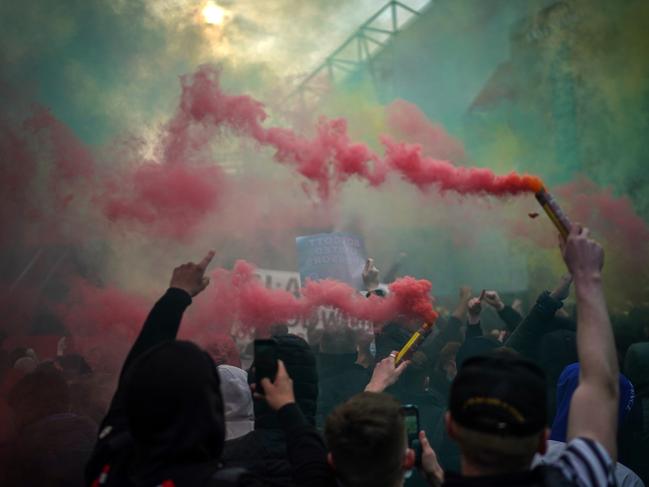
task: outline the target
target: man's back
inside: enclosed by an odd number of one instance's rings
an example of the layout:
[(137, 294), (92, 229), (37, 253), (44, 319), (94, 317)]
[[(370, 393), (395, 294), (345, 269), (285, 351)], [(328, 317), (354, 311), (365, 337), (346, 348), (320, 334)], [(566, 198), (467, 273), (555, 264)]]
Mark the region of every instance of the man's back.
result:
[[(567, 444), (561, 441), (549, 440), (548, 443), (548, 449), (545, 455), (537, 455), (533, 462), (533, 466), (535, 467), (539, 465), (551, 465), (556, 463), (567, 447)], [(615, 467), (615, 478), (618, 487), (644, 487), (644, 483), (642, 481), (632, 470), (618, 462)]]

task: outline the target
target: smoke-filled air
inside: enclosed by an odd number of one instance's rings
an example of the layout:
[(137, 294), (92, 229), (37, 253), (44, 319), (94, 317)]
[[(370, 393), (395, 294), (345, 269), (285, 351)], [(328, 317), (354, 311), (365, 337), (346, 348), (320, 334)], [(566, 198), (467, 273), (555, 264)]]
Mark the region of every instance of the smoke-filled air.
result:
[[(173, 268), (216, 252), (204, 275), (211, 281), (184, 316), (180, 335), (219, 355), (251, 353), (250, 341), (267, 336), (280, 324), (309, 341), (332, 323), (376, 332), (391, 322), (433, 325), (452, 311), (464, 285), (476, 295), (495, 289), (506, 302), (520, 301), (523, 316), (544, 289), (552, 290), (566, 270), (559, 245), (561, 227), (585, 226), (606, 251), (603, 283), (619, 346), (638, 331), (631, 318), (649, 307), (649, 29), (649, 4), (643, 0), (404, 0), (400, 3), (374, 0), (169, 0), (11, 1), (0, 2), (0, 249), (0, 333), (6, 354), (28, 350), (38, 363), (69, 353), (79, 354), (100, 377), (91, 386), (108, 398), (127, 353), (155, 300), (168, 288)], [(332, 242), (360, 242), (359, 260), (346, 260), (347, 279), (305, 272), (302, 251), (323, 233)], [(367, 295), (361, 280), (376, 265), (383, 293)], [(565, 300), (566, 318), (577, 316), (574, 293)]]

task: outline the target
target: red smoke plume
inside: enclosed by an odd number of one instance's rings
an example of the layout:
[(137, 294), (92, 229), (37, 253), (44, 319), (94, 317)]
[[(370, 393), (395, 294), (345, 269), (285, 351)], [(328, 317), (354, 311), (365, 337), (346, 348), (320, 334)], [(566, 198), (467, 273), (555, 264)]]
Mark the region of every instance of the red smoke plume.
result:
[(386, 107), (387, 123), (391, 133), (395, 136), (402, 139), (406, 142), (420, 144), (425, 155), (433, 158), (447, 160), (456, 163), (462, 162), (467, 158), (461, 142), (448, 134), (440, 124), (432, 123), (416, 105), (399, 98)]
[(74, 337), (91, 337), (95, 335), (114, 336), (121, 336), (131, 340), (136, 337), (147, 314), (153, 303), (136, 294), (128, 293), (113, 287), (100, 288), (83, 279), (73, 279), (70, 283), (71, 287), (70, 294), (64, 304), (58, 307), (57, 313), (62, 319)]
[[(419, 145), (396, 144), (384, 137), (382, 141), (387, 150), (382, 158), (363, 144), (351, 141), (347, 133), (346, 121), (342, 119), (329, 120), (322, 118), (316, 128), (316, 135), (310, 139), (289, 129), (276, 127), (266, 128), (262, 125), (267, 116), (262, 104), (250, 97), (229, 95), (223, 92), (219, 83), (219, 70), (204, 64), (191, 76), (183, 77), (181, 102), (178, 112), (170, 124), (173, 134), (185, 134), (192, 122), (230, 129), (239, 134), (253, 138), (260, 144), (276, 149), (275, 157), (278, 161), (295, 166), (298, 172), (316, 184), (321, 198), (329, 198), (332, 189), (354, 175), (374, 186), (382, 184), (389, 173), (395, 173), (424, 190), (435, 183), (443, 190), (450, 190), (465, 194), (489, 194), (500, 196), (539, 191), (542, 184), (538, 177), (513, 173), (500, 177), (495, 175), (488, 169), (457, 167), (447, 161), (437, 160), (423, 156)], [(172, 153), (182, 149), (173, 138), (171, 143)]]
[(520, 175), (514, 172), (501, 176), (495, 175), (491, 170), (484, 168), (457, 167), (446, 161), (437, 160), (421, 155), (421, 146), (392, 142), (388, 137), (383, 137), (382, 141), (386, 149), (386, 159), (390, 167), (401, 173), (402, 178), (416, 185), (423, 190), (434, 184), (442, 191), (455, 191), (461, 194), (477, 194), (484, 193), (496, 196), (504, 196), (527, 192), (535, 192), (541, 189), (542, 183), (538, 177), (530, 175)]
[(437, 319), (437, 313), (433, 310), (430, 282), (407, 277), (399, 279), (390, 286), (391, 293), (385, 299), (373, 295), (367, 299), (347, 284), (332, 280), (310, 281), (302, 288), (302, 297), (295, 297), (292, 293), (279, 289), (267, 289), (255, 276), (255, 269), (253, 265), (241, 260), (236, 263), (232, 271), (220, 269), (214, 272), (208, 293), (209, 299), (203, 299), (196, 307), (196, 319), (203, 323), (218, 321), (224, 327), (238, 321), (244, 329), (260, 328), (264, 329), (275, 323), (288, 321), (297, 318), (310, 318), (319, 306), (330, 306), (339, 309), (349, 317), (373, 322), (379, 326), (397, 317), (413, 318), (432, 323)]
[(152, 230), (154, 234), (181, 239), (191, 235), (194, 229), (204, 220), (207, 215), (216, 210), (223, 190), (224, 180), (221, 169), (214, 165), (167, 164), (148, 163), (132, 169), (120, 178), (111, 179), (106, 184), (106, 190), (100, 198), (105, 216), (112, 221), (129, 221), (136, 222)]

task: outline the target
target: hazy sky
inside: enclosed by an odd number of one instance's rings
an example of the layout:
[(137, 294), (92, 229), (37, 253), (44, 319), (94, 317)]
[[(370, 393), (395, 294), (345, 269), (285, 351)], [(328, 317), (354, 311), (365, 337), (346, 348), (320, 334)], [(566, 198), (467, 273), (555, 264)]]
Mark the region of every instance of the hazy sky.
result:
[[(175, 104), (178, 92), (178, 76), (192, 71), (200, 63), (215, 62), (226, 65), (225, 83), (264, 98), (269, 89), (286, 88), (312, 69), (364, 21), (387, 2), (382, 0), (220, 0), (217, 7), (210, 7), (211, 19), (204, 16), (207, 0), (32, 0), (0, 2), (0, 80), (21, 91), (27, 100), (38, 99), (89, 142), (102, 141), (127, 127), (148, 125), (152, 120), (160, 120)], [(412, 0), (405, 2), (415, 8), (424, 5), (426, 0)]]

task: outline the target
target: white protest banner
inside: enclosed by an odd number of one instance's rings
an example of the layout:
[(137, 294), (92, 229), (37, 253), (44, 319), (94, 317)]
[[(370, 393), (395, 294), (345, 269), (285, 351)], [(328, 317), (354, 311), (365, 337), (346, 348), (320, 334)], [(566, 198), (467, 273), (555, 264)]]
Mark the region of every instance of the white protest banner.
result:
[[(291, 328), (291, 333), (299, 334), (304, 336), (308, 327), (325, 328), (347, 326), (354, 328), (372, 329), (372, 322), (361, 320), (347, 316), (339, 310), (331, 307), (319, 307), (314, 315), (311, 319), (296, 318), (291, 320), (288, 320), (286, 324)], [(301, 280), (298, 272), (264, 269), (257, 268), (255, 274), (267, 289), (280, 289), (289, 292), (297, 297), (300, 297)]]
[(357, 289), (363, 289), (362, 272), (366, 258), (364, 243), (362, 237), (348, 233), (324, 233), (320, 234), (296, 237), (296, 243), (298, 254), (300, 275), (303, 282), (307, 279), (319, 280), (329, 278), (344, 282)]

